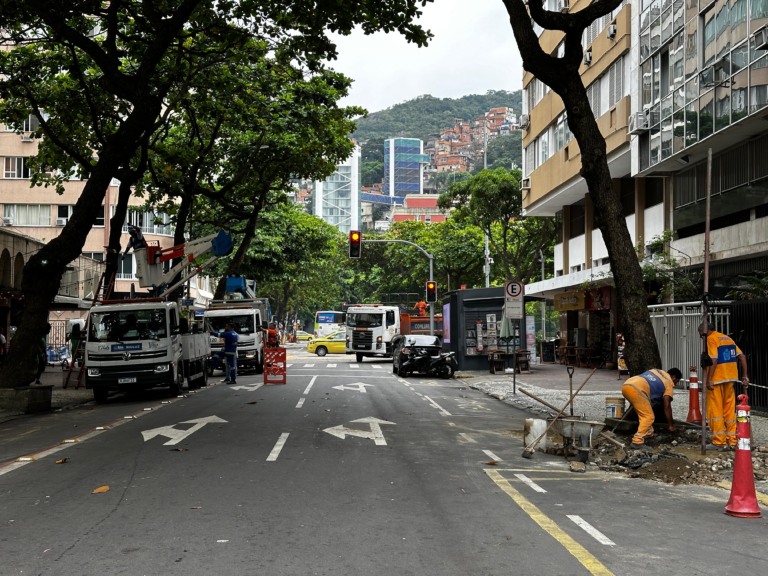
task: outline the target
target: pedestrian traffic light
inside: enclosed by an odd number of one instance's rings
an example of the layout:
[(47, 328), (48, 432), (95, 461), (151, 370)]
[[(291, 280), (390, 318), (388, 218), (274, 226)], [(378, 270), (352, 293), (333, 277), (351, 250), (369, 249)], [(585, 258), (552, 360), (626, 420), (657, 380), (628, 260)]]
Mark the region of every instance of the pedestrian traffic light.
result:
[(360, 231), (356, 230), (349, 231), (349, 258), (360, 258), (361, 254), (362, 236)]
[(432, 281), (427, 281), (426, 286), (426, 301), (431, 303), (437, 301), (437, 287), (436, 282)]

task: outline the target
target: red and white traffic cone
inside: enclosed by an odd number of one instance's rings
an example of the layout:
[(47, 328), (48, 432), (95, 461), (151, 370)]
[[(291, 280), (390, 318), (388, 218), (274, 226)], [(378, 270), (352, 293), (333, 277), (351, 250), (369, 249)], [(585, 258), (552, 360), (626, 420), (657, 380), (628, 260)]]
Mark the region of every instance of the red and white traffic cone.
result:
[(689, 423), (701, 424), (702, 420), (702, 416), (699, 403), (699, 388), (696, 365), (690, 366), (689, 379), (689, 410), (686, 421)]
[(738, 396), (739, 403), (736, 407), (737, 417), (737, 443), (733, 469), (733, 479), (730, 497), (725, 509), (726, 514), (737, 517), (752, 518), (761, 518), (761, 512), (757, 503), (752, 462), (750, 416), (750, 407), (747, 403), (748, 399), (746, 393)]

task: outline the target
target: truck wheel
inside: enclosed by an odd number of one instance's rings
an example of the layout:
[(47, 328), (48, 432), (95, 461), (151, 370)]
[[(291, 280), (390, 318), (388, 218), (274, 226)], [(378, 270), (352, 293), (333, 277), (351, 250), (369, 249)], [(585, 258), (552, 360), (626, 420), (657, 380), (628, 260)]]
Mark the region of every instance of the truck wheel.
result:
[(357, 355), (356, 353), (356, 362), (358, 363), (362, 363), (363, 361), (364, 356), (363, 355), (358, 353)]
[(108, 396), (108, 389), (105, 387), (94, 387), (93, 389), (94, 397), (95, 401), (99, 403), (107, 402)]
[(183, 370), (181, 365), (177, 365), (175, 372), (175, 380), (170, 384), (169, 389), (171, 395), (176, 396), (180, 395), (183, 387), (183, 381), (184, 377)]

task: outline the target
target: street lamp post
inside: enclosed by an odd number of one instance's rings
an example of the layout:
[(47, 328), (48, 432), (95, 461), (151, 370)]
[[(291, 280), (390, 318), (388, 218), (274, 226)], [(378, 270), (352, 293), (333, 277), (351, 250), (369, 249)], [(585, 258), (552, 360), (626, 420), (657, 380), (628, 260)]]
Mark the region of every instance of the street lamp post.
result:
[[(487, 232), (484, 232), (484, 263), (485, 285), (487, 289), (490, 285), (490, 266), (491, 262), (489, 250), (489, 237)], [(487, 112), (484, 113), (483, 126), (483, 150), (484, 170), (487, 169)]]

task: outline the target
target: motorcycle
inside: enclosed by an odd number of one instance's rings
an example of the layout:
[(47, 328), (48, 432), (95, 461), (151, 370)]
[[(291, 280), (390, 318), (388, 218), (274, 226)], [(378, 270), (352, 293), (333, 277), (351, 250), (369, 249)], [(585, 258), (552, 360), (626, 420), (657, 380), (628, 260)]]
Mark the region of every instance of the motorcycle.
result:
[(414, 346), (408, 346), (409, 352), (406, 358), (400, 365), (398, 370), (398, 374), (404, 377), (414, 373), (424, 374), (428, 376), (438, 377), (447, 379), (454, 376), (458, 363), (455, 356), (455, 352), (447, 352), (437, 351), (437, 355), (431, 355), (429, 348), (421, 348)]

